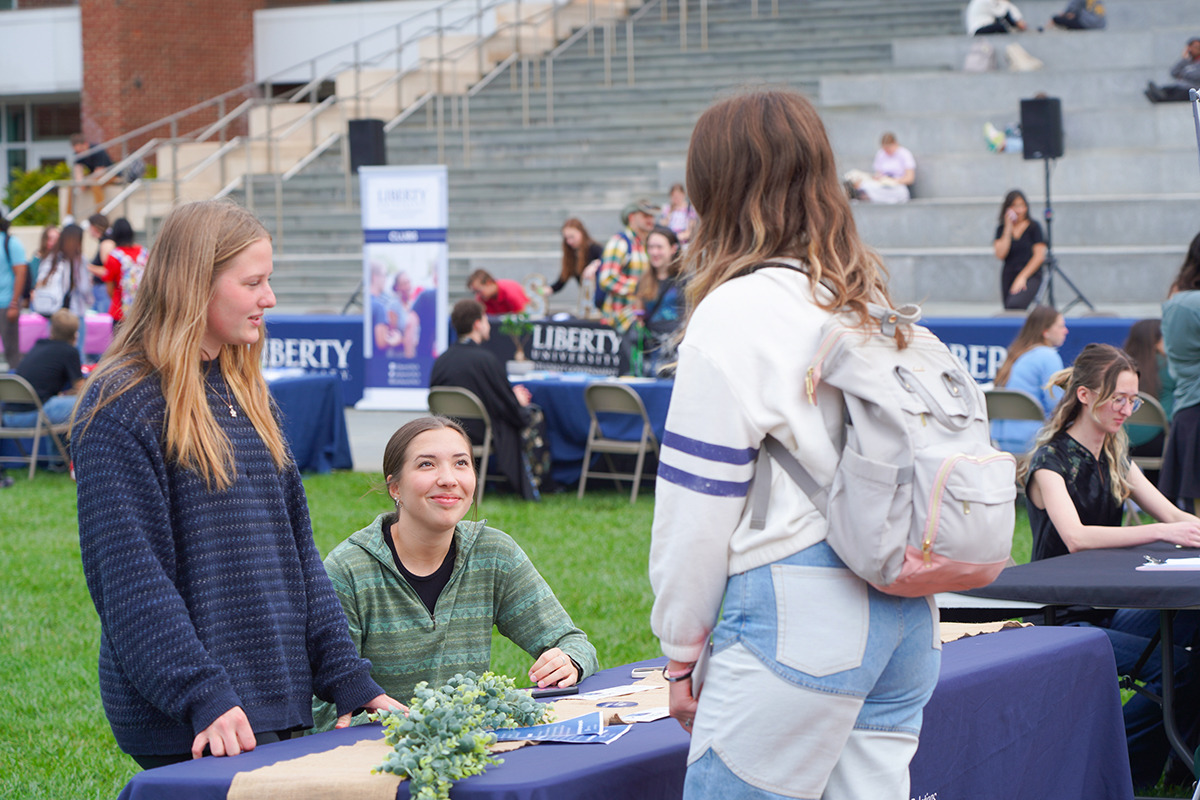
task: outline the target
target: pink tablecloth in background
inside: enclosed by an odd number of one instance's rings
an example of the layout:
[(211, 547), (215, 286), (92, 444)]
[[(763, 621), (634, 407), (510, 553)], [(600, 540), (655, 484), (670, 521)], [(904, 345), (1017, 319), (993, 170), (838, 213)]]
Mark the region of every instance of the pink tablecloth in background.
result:
[[(109, 314), (87, 313), (82, 321), (85, 327), (84, 354), (99, 356), (104, 352), (112, 338), (112, 319)], [(29, 351), (37, 340), (48, 336), (49, 322), (37, 313), (27, 312), (21, 315), (19, 326), (20, 351), (24, 353)]]

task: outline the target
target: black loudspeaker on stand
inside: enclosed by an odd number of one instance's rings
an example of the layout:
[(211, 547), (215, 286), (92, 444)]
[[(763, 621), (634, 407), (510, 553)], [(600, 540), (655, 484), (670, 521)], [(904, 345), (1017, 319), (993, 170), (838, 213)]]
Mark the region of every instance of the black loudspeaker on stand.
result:
[(356, 173), (361, 166), (383, 166), (387, 164), (386, 151), (386, 142), (383, 119), (351, 119), (348, 125), (348, 132), (351, 174)]
[(1043, 160), (1046, 199), (1044, 212), (1047, 251), (1044, 263), (1045, 278), (1035, 302), (1056, 308), (1054, 294), (1055, 277), (1061, 278), (1075, 294), (1074, 298), (1060, 310), (1064, 312), (1080, 301), (1091, 310), (1096, 309), (1064, 271), (1058, 266), (1052, 245), (1053, 210), (1051, 200), (1050, 161), (1064, 156), (1064, 148), (1061, 103), (1059, 98), (1039, 97), (1020, 101), (1021, 123), (1024, 146), (1023, 155), (1025, 160)]

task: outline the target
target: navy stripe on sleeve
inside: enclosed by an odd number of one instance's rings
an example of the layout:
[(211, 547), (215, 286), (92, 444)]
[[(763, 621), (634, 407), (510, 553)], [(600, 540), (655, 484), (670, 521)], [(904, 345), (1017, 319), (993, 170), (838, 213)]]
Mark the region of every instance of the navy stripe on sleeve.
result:
[(660, 462), (657, 474), (658, 478), (663, 479), (687, 489), (703, 494), (724, 497), (745, 497), (748, 493), (750, 481), (738, 482), (717, 480), (696, 475)]
[(665, 431), (662, 443), (664, 447), (669, 447), (683, 453), (713, 461), (735, 465), (744, 465), (752, 462), (758, 457), (758, 448), (732, 448), (713, 444), (681, 435), (670, 431)]

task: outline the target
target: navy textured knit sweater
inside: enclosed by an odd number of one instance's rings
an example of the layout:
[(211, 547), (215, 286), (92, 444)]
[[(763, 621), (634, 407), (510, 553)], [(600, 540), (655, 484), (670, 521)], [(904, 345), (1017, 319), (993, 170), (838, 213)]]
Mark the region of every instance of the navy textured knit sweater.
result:
[[(256, 733), (311, 725), (311, 695), (331, 701), (344, 714), (383, 692), (369, 676), (370, 663), (358, 656), (348, 634), (348, 625), (313, 542), (303, 485), (293, 465), (280, 472), (246, 414), (231, 417), (225, 398), (231, 396), (215, 362), (208, 373), (210, 408), (234, 447), (237, 477), (230, 489), (210, 492), (201, 476), (166, 460), (163, 444), (165, 401), (157, 378), (146, 379), (100, 410), (85, 431), (77, 425), (71, 439), (78, 484), (78, 514), (84, 572), (101, 621), (99, 678), (106, 714), (120, 748), (133, 755), (169, 755), (189, 752), (195, 735), (232, 707), (241, 705)], [(97, 385), (82, 400), (81, 413), (97, 402)]]

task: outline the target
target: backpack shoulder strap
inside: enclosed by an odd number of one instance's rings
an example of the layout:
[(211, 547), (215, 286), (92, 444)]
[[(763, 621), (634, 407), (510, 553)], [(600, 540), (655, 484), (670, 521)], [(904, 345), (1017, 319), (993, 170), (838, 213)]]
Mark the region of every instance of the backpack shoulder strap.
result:
[(751, 529), (760, 530), (765, 527), (765, 519), (769, 501), (772, 472), (771, 459), (775, 460), (795, 483), (803, 490), (823, 517), (826, 512), (828, 494), (826, 489), (820, 486), (811, 474), (778, 439), (768, 434), (764, 439), (760, 448), (750, 492), (751, 520)]

